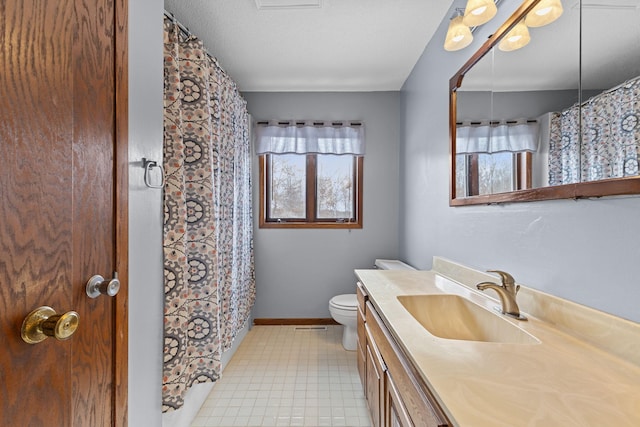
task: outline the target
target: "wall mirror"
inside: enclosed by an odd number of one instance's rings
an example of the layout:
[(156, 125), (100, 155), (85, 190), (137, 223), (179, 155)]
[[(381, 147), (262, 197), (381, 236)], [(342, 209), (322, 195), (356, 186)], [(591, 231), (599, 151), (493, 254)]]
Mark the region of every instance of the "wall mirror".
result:
[[(563, 12), (555, 21), (540, 27), (529, 16), (543, 0), (526, 0), (450, 80), (451, 189), (450, 206), (633, 194), (640, 192), (640, 0), (562, 0)], [(522, 48), (512, 43), (518, 40), (526, 42)], [(520, 33), (523, 26), (528, 33)]]

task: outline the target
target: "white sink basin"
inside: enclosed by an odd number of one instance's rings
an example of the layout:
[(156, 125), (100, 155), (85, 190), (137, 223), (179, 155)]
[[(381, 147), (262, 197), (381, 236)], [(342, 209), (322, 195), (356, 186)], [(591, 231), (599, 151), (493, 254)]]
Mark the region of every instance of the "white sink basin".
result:
[(430, 334), (440, 338), (458, 340), (503, 343), (530, 344), (538, 344), (539, 340), (507, 320), (500, 315), (480, 306), (461, 296), (448, 294), (440, 295), (416, 295), (398, 296), (398, 299), (403, 306)]

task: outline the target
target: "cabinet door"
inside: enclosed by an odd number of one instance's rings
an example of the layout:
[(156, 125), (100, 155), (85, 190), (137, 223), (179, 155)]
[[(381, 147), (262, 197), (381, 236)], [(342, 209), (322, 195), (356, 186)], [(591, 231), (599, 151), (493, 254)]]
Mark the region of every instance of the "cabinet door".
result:
[(367, 345), (366, 368), (367, 378), (366, 395), (372, 421), (372, 427), (381, 427), (380, 422), (380, 407), (379, 403), (380, 399), (380, 390), (381, 378), (379, 370), (377, 368), (374, 356), (372, 355), (371, 348)]
[(365, 320), (365, 307), (367, 296), (366, 292), (362, 284), (358, 281), (356, 288), (356, 292), (358, 304), (357, 327), (357, 336), (358, 340), (357, 351), (357, 362), (358, 370), (363, 388), (366, 390), (366, 343)]
[(361, 310), (358, 307), (357, 330), (358, 339), (357, 346), (357, 362), (358, 370), (363, 388), (366, 389), (366, 353), (365, 355), (366, 344), (365, 323), (364, 316)]
[(372, 420), (372, 427), (382, 427), (384, 405), (384, 373), (386, 368), (378, 350), (365, 324), (365, 329), (367, 333), (366, 358), (366, 395)]
[(396, 387), (388, 371), (385, 375), (385, 427), (412, 427), (414, 426), (407, 412), (406, 408), (399, 395)]

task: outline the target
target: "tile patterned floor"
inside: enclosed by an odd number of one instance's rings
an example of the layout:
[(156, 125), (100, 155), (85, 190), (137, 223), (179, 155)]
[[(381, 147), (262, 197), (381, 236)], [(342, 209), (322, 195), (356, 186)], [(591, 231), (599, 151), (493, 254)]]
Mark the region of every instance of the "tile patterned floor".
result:
[(341, 344), (342, 326), (312, 327), (272, 326), (254, 326), (245, 338), (202, 407), (191, 427), (274, 426), (328, 426), (371, 427), (370, 421), (359, 376), (357, 371), (356, 352), (345, 351)]

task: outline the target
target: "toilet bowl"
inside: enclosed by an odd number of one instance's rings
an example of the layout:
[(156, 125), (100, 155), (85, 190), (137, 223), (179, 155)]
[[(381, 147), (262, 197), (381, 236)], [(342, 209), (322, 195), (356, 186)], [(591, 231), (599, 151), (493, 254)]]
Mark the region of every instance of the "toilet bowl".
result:
[(356, 350), (357, 342), (357, 301), (356, 294), (345, 294), (334, 296), (329, 303), (329, 310), (333, 319), (337, 322), (343, 325), (343, 335), (342, 344), (345, 349), (351, 351)]

